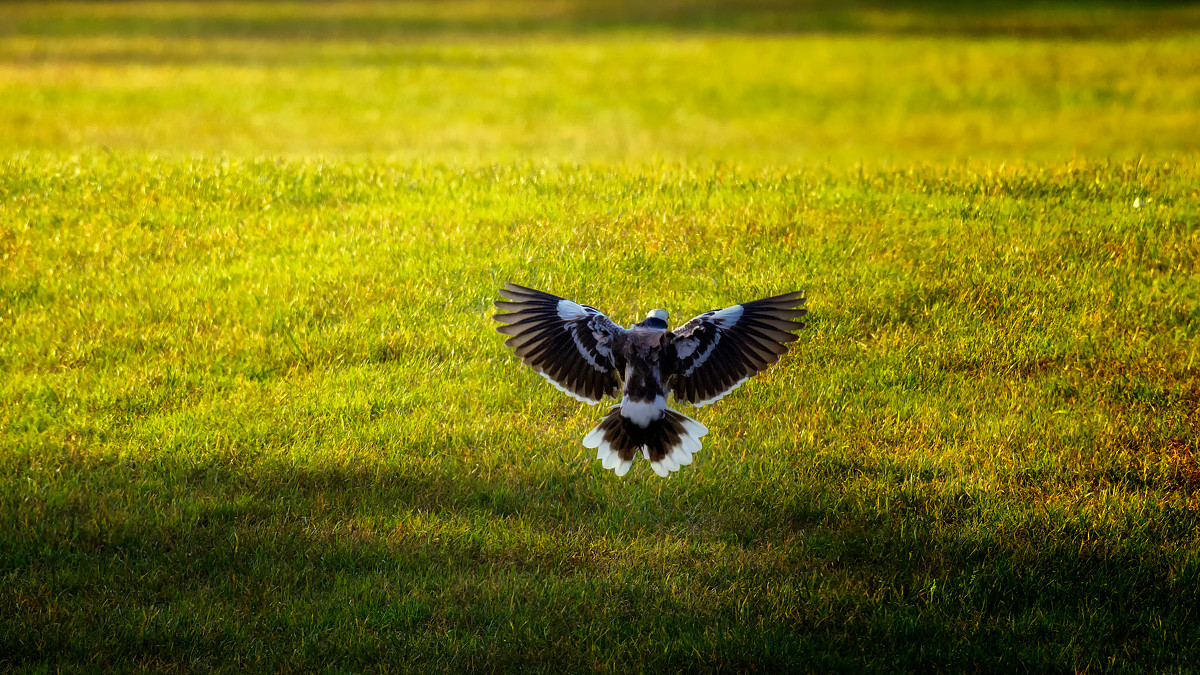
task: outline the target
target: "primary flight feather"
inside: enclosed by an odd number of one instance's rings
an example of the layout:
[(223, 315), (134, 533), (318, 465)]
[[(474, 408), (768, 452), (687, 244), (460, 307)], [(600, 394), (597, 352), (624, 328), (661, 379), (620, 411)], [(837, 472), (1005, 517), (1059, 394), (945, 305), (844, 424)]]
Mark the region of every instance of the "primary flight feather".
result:
[(703, 313), (674, 330), (668, 330), (668, 313), (660, 308), (650, 311), (644, 321), (623, 329), (597, 310), (551, 294), (506, 282), (495, 304), (502, 312), (492, 318), (504, 324), (497, 331), (510, 337), (505, 342), (528, 365), (569, 396), (594, 405), (607, 396), (621, 399), (583, 440), (583, 446), (596, 449), (604, 467), (623, 477), (639, 452), (657, 474), (664, 477), (692, 462), (692, 455), (702, 447), (699, 439), (709, 431), (703, 424), (665, 405), (668, 395), (699, 407), (715, 402), (776, 361), (787, 351), (786, 344), (797, 339), (792, 333), (806, 325), (796, 320), (807, 314), (804, 294), (794, 292)]

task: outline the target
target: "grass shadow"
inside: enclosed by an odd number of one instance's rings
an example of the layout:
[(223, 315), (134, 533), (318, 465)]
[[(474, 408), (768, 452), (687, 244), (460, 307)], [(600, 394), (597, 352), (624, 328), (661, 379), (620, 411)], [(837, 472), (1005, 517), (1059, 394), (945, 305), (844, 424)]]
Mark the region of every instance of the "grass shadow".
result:
[(885, 479), (857, 492), (827, 475), (786, 497), (706, 482), (614, 481), (598, 472), (513, 471), (493, 476), (385, 465), (299, 466), (274, 463), (90, 460), (62, 456), (53, 480), (8, 496), (0, 517), (0, 602), (13, 609), (0, 620), (0, 662), (51, 667), (292, 668), (315, 662), (349, 670), (403, 662), (443, 668), (474, 668), (497, 664), (536, 670), (597, 665), (676, 668), (699, 662), (725, 667), (964, 668), (986, 663), (1057, 669), (1101, 667), (1110, 658), (1163, 666), (1196, 657), (1198, 559), (1179, 546), (1200, 522), (1186, 511), (1156, 514), (1171, 529), (1144, 529), (1132, 540), (1082, 521), (1031, 516), (995, 523), (996, 506), (975, 499), (889, 492)]
[(541, 33), (583, 34), (635, 30), (659, 30), (692, 32), (882, 34), (1092, 38), (1174, 33), (1194, 29), (1200, 20), (1186, 2), (1087, 2), (1059, 3), (1050, 8), (1038, 1), (955, 3), (934, 0), (831, 2), (781, 2), (777, 0), (676, 0), (652, 3), (576, 0), (558, 3), (348, 3), (342, 4), (180, 3), (143, 9), (137, 5), (75, 5), (47, 12), (21, 2), (6, 6), (13, 19), (0, 34), (48, 37), (113, 35), (177, 38), (285, 40), (386, 40), (455, 36), (517, 36)]

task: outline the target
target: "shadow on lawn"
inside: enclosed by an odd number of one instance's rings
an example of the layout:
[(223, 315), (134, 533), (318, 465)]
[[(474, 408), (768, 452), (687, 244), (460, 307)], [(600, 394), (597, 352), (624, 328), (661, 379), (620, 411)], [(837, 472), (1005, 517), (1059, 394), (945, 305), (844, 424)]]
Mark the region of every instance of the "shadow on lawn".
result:
[(501, 3), (462, 12), (419, 2), (412, 8), (382, 4), (314, 5), (312, 9), (291, 5), (269, 12), (270, 4), (179, 5), (167, 12), (78, 12), (64, 16), (17, 13), (0, 34), (51, 37), (115, 35), (130, 37), (313, 40), (409, 40), (443, 36), (518, 35), (542, 33), (599, 33), (616, 30), (671, 30), (700, 32), (954, 35), (1046, 38), (1129, 37), (1178, 32), (1196, 24), (1195, 12), (1177, 11), (1189, 4), (1183, 1), (1133, 2), (1115, 1), (1060, 3), (1050, 10), (1036, 0), (955, 3), (938, 0), (882, 0), (783, 2), (776, 0), (676, 0), (648, 3), (631, 0), (575, 0), (555, 3)]
[[(989, 514), (965, 508), (953, 524), (928, 503), (895, 501), (883, 511), (838, 500), (836, 483), (775, 502), (720, 487), (654, 491), (644, 483), (628, 482), (614, 492), (604, 476), (576, 472), (513, 473), (499, 479), (388, 466), (338, 467), (258, 466), (227, 469), (163, 460), (144, 465), (66, 461), (56, 479), (35, 494), (6, 499), (0, 519), (0, 604), (9, 608), (0, 624), (0, 663), (120, 665), (127, 662), (194, 667), (304, 664), (310, 658), (353, 669), (383, 658), (450, 659), (450, 663), (586, 664), (585, 651), (571, 652), (559, 663), (532, 647), (571, 635), (608, 636), (606, 625), (647, 637), (665, 631), (685, 638), (665, 645), (653, 665), (680, 665), (703, 653), (728, 666), (873, 663), (911, 668), (979, 666), (981, 662), (1044, 667), (1100, 667), (1112, 659), (1136, 658), (1157, 665), (1186, 662), (1197, 654), (1198, 557), (1179, 553), (1188, 529), (1142, 530), (1141, 542), (1075, 525), (1031, 517), (1017, 527), (987, 526)], [(539, 630), (498, 645), (475, 638), (506, 633), (523, 624)], [(780, 607), (775, 595), (787, 587), (794, 606)]]

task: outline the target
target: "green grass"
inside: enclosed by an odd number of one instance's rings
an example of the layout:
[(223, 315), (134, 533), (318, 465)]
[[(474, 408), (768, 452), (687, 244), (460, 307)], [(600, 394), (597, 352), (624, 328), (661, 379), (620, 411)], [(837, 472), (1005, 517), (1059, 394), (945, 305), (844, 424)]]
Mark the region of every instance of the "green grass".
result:
[[(640, 667), (801, 663), (810, 668), (1098, 668), (1194, 664), (1198, 654), (1197, 449), (1197, 173), (1194, 166), (1081, 164), (1059, 171), (733, 171), (491, 168), (479, 170), (373, 164), (19, 158), (4, 165), (2, 399), (5, 453), (0, 468), (3, 654), (18, 663), (201, 667), (330, 664), (352, 669), (403, 664)], [(658, 304), (682, 316), (792, 286), (809, 288), (814, 321), (785, 363), (698, 416), (713, 429), (696, 465), (665, 481), (639, 466), (623, 481), (602, 470), (578, 441), (600, 413), (563, 397), (509, 356), (492, 327), (489, 304), (503, 279), (516, 279), (597, 304), (623, 322)]]
[[(1100, 14), (1099, 26), (1140, 26), (1144, 31), (1129, 36), (1025, 37), (1021, 32), (1052, 13), (986, 15), (987, 25), (1014, 26), (982, 40), (971, 31), (903, 30), (787, 32), (783, 27), (761, 32), (707, 30), (667, 35), (646, 25), (575, 33), (553, 30), (479, 35), (413, 17), (464, 13), (497, 26), (507, 14), (466, 3), (248, 5), (217, 3), (0, 5), (0, 71), (0, 151), (106, 148), (158, 154), (317, 155), (449, 162), (458, 165), (516, 161), (569, 162), (715, 161), (758, 164), (947, 162), (959, 159), (1060, 162), (1082, 157), (1122, 160), (1196, 152), (1200, 102), (1200, 11), (1195, 8)], [(270, 22), (275, 13), (308, 21), (304, 30)], [(909, 14), (857, 12), (847, 16), (899, 21)], [(1147, 29), (1151, 20), (1176, 27), (1174, 31)], [(500, 8), (541, 8), (535, 3), (515, 3)]]
[[(1197, 39), (1188, 8), (1027, 9), (957, 14), (919, 8), (847, 10), (848, 29), (799, 30), (810, 14), (754, 10), (608, 18), (593, 4), (535, 4), (279, 5), (279, 23), (263, 4), (100, 4), (0, 6), (0, 85), (0, 669), (21, 670), (534, 670), (1066, 671), (1187, 672), (1200, 662), (1200, 189)], [(661, 305), (679, 322), (708, 309), (794, 288), (807, 288), (813, 319), (785, 360), (714, 406), (691, 411), (712, 430), (695, 464), (662, 481), (641, 462), (619, 480), (579, 444), (602, 411), (565, 398), (507, 352), (490, 316), (498, 285), (510, 279), (595, 305), (623, 324)], [(1123, 13), (1145, 36), (1088, 24), (1097, 13)], [(425, 12), (432, 20), (351, 20), (368, 12)]]

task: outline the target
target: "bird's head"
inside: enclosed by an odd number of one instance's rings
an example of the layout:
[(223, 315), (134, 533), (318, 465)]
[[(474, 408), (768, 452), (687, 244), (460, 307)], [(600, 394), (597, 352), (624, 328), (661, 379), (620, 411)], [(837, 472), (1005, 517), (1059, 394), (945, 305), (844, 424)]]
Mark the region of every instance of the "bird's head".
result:
[(667, 329), (668, 311), (661, 309), (654, 309), (647, 313), (646, 319), (642, 323), (649, 327)]

